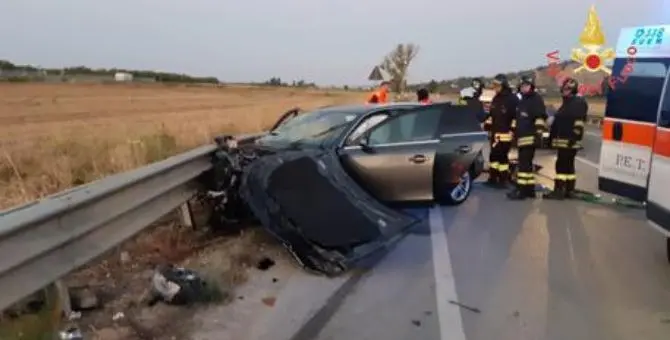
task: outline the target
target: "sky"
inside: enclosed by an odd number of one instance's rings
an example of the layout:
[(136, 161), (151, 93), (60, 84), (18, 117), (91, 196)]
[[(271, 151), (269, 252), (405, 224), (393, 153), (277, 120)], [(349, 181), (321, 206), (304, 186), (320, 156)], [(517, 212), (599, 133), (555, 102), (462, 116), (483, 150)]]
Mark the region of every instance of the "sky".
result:
[(276, 75), (286, 81), (302, 79), (324, 85), (366, 85), (369, 72), (397, 43), (416, 43), (421, 49), (409, 70), (409, 82), (450, 79), (461, 76), (490, 76), (498, 72), (516, 71), (546, 64), (545, 54), (558, 49), (566, 59), (572, 47), (576, 47), (590, 6), (595, 4), (609, 45), (613, 47), (620, 29), (629, 26), (670, 23), (670, 0), (639, 0), (632, 2), (621, 0), (561, 0), (557, 1), (535, 0), (407, 0), (128, 0), (100, 1), (90, 0), (0, 0), (0, 57), (16, 63), (55, 67), (82, 65), (90, 67), (147, 69), (217, 77), (222, 81), (237, 82), (264, 81)]

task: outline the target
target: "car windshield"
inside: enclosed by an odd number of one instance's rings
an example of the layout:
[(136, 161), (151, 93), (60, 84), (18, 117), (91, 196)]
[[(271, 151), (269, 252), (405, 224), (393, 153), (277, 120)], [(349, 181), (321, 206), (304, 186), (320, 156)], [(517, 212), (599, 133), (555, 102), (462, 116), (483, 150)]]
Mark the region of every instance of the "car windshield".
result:
[(281, 142), (294, 143), (298, 142), (302, 144), (319, 144), (326, 139), (343, 129), (356, 119), (356, 115), (333, 111), (317, 111), (300, 115), (283, 124), (271, 133), (270, 138)]

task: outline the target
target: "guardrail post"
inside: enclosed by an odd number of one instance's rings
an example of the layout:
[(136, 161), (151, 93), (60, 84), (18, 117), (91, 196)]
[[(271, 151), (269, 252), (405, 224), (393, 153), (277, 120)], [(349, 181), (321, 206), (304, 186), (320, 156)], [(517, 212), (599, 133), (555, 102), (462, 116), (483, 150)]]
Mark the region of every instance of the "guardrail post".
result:
[(72, 312), (69, 292), (67, 287), (62, 280), (58, 280), (44, 288), (46, 303), (46, 307), (48, 310), (47, 316), (50, 330), (48, 331), (53, 332), (54, 336), (57, 334), (64, 320), (68, 318)]
[(192, 211), (190, 206), (189, 201), (187, 201), (181, 205), (179, 209), (180, 209), (181, 224), (186, 227), (193, 228), (194, 226)]

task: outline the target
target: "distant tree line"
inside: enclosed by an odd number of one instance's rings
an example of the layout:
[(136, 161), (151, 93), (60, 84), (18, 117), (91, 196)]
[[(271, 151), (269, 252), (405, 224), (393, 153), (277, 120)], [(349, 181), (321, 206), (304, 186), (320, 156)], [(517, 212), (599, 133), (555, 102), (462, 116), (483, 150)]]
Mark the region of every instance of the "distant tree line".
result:
[(133, 70), (114, 68), (107, 69), (105, 68), (92, 69), (84, 66), (78, 66), (62, 68), (40, 68), (30, 65), (19, 65), (6, 60), (0, 60), (0, 71), (6, 71), (34, 73), (40, 72), (52, 75), (63, 75), (71, 76), (75, 75), (86, 76), (107, 76), (112, 77), (118, 72), (122, 72), (132, 74), (134, 78), (147, 79), (152, 79), (158, 82), (175, 83), (204, 83), (217, 84), (221, 82), (215, 77), (197, 77), (184, 74), (165, 72), (142, 70)]
[[(457, 93), (462, 89), (470, 86), (473, 79), (478, 78), (483, 80), (485, 84), (490, 84), (494, 76), (471, 76), (469, 77), (463, 77), (447, 80), (432, 80), (422, 83), (408, 85), (408, 90), (415, 91), (422, 87), (426, 88), (433, 93)], [(516, 86), (521, 77), (525, 75), (533, 75), (536, 80), (537, 87), (542, 89), (549, 96), (559, 96), (559, 89), (555, 79), (549, 73), (547, 64), (533, 69), (522, 70), (517, 72), (500, 72), (507, 76), (512, 86)], [(565, 70), (577, 79), (582, 84), (586, 83), (600, 85), (602, 90), (597, 93), (587, 93), (586, 95), (597, 97), (605, 96), (608, 90), (607, 82), (608, 78), (605, 74), (583, 72), (576, 75), (571, 74), (570, 70), (578, 66), (576, 63), (569, 61), (564, 61), (558, 64), (561, 70)]]
[(298, 80), (295, 80), (290, 83), (284, 81), (279, 77), (273, 77), (260, 84), (261, 85), (267, 86), (286, 87), (290, 87), (313, 88), (317, 88), (317, 85), (313, 82), (309, 82), (309, 83), (302, 79)]

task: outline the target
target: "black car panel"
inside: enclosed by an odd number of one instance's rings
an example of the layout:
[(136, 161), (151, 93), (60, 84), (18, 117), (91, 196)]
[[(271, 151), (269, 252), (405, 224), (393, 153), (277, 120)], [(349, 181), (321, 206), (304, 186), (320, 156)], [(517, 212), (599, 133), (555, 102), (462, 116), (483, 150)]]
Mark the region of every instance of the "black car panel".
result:
[(333, 152), (318, 150), (286, 151), (262, 157), (248, 166), (245, 170), (239, 194), (263, 225), (292, 249), (292, 253), (309, 269), (333, 275), (345, 270), (351, 263), (383, 247), (388, 241), (416, 223), (416, 219), (384, 206), (355, 184), (341, 166), (338, 158)]

